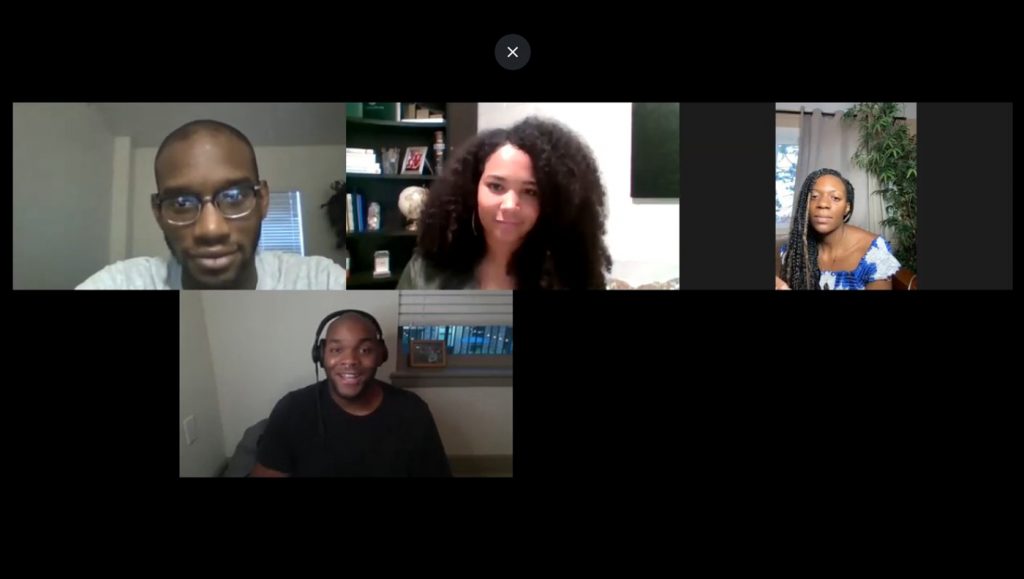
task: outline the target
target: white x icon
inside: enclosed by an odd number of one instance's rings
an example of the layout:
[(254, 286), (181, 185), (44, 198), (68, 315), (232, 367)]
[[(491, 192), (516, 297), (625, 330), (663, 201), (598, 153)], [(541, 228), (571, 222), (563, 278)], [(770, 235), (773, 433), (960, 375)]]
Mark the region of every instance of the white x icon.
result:
[(507, 57), (516, 56), (514, 57), (518, 58), (518, 54), (516, 54), (516, 50), (517, 51), (519, 47), (517, 46), (513, 48), (508, 46), (506, 47), (509, 51), (509, 55), (508, 53)]

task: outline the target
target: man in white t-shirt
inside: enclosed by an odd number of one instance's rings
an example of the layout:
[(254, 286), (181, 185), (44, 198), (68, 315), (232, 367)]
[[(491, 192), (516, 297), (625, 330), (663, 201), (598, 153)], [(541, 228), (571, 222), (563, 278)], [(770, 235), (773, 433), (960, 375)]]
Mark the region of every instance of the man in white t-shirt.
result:
[(254, 150), (248, 139), (234, 127), (213, 120), (197, 120), (183, 125), (165, 138), (156, 154), (155, 173), (158, 191), (150, 199), (154, 216), (164, 235), (172, 258), (136, 257), (109, 265), (78, 285), (76, 289), (221, 289), (314, 290), (345, 289), (346, 274), (343, 268), (325, 257), (305, 257), (290, 253), (257, 251), (262, 224), (269, 207), (269, 189), (266, 181), (260, 180)]

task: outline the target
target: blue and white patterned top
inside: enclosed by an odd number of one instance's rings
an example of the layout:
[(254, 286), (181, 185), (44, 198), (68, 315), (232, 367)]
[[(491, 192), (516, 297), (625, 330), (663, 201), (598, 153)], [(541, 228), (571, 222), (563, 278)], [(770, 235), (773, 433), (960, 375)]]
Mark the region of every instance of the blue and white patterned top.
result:
[[(877, 281), (889, 279), (900, 269), (901, 265), (891, 252), (891, 247), (888, 241), (879, 235), (873, 241), (868, 250), (858, 263), (855, 269), (851, 271), (832, 271), (822, 270), (818, 286), (822, 289), (847, 290), (864, 290), (868, 284)], [(783, 244), (780, 253), (784, 263), (787, 247)]]

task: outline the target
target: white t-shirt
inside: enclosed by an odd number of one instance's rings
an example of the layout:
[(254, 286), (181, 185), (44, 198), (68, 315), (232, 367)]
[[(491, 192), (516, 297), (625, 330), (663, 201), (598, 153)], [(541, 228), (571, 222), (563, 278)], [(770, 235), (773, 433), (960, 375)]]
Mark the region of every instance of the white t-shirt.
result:
[[(346, 272), (343, 268), (328, 258), (317, 256), (306, 257), (290, 253), (270, 251), (257, 252), (255, 262), (257, 273), (257, 290), (342, 290), (346, 288)], [(139, 257), (117, 262), (107, 266), (78, 285), (75, 289), (137, 289), (144, 290), (181, 289), (181, 267), (177, 260), (160, 257)]]

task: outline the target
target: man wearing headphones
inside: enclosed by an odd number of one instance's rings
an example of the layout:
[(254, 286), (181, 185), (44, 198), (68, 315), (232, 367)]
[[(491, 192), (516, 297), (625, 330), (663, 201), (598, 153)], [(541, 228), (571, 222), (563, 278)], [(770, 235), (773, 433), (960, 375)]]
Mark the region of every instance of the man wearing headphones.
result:
[[(318, 326), (312, 353), (314, 365), (325, 370), (326, 379), (287, 394), (273, 409), (258, 448), (258, 461), (250, 475), (255, 477), (310, 476), (451, 476), (450, 466), (434, 420), (428, 406), (419, 396), (376, 379), (375, 372), (389, 358), (380, 324), (370, 314), (357, 310), (341, 310), (326, 317)], [(324, 340), (319, 336), (329, 322)]]

